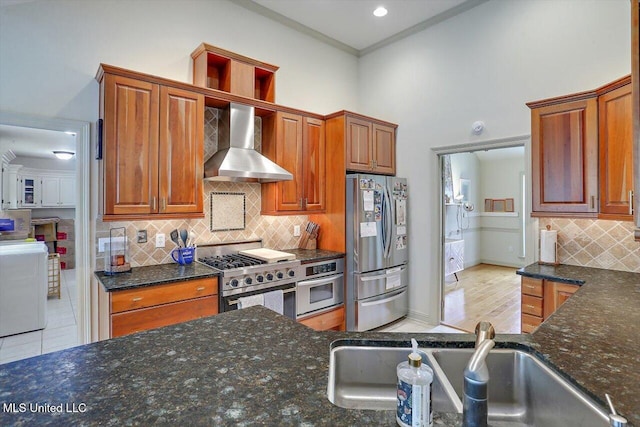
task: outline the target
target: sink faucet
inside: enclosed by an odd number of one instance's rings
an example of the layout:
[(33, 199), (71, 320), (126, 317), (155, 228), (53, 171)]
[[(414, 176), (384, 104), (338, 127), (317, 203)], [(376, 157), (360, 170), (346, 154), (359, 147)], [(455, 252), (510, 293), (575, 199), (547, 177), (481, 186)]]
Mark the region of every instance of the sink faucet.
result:
[(488, 414), (488, 396), (487, 389), (489, 378), (489, 373), (486, 364), (486, 358), (491, 350), (495, 345), (493, 339), (495, 336), (495, 331), (490, 322), (481, 322), (477, 324), (475, 331), (477, 336), (476, 341), (475, 351), (467, 365), (464, 371), (463, 421), (463, 427), (486, 427)]

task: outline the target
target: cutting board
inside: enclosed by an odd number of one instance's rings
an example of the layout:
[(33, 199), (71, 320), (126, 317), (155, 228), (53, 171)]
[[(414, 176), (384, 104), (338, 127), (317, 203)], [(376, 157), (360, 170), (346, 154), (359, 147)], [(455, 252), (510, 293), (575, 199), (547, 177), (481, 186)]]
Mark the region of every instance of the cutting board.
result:
[(273, 263), (281, 261), (294, 260), (296, 259), (295, 255), (290, 253), (283, 252), (265, 248), (260, 248), (256, 249), (251, 249), (239, 251), (239, 253), (265, 261), (268, 263)]

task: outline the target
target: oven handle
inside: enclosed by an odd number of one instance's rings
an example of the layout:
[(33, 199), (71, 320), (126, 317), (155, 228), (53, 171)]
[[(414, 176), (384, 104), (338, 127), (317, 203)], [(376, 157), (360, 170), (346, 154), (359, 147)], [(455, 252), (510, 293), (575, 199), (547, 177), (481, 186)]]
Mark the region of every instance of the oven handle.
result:
[[(295, 292), (296, 289), (295, 288), (292, 288), (288, 289), (282, 290), (283, 294), (293, 292)], [(235, 305), (239, 303), (239, 300), (231, 300), (226, 303), (231, 306), (231, 305)]]
[(337, 274), (339, 275), (334, 275), (318, 279), (308, 280), (302, 281), (297, 283), (298, 288), (299, 287), (305, 287), (317, 285), (321, 284), (330, 283), (338, 279), (343, 278), (343, 274)]

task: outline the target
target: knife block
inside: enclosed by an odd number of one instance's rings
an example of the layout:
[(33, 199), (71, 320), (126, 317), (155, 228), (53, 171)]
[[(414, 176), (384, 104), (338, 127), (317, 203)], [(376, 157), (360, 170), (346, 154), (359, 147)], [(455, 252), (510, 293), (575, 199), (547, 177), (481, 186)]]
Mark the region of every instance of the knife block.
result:
[(312, 250), (317, 248), (317, 241), (316, 236), (310, 234), (305, 232), (301, 238), (299, 244), (298, 248), (301, 249), (312, 249)]

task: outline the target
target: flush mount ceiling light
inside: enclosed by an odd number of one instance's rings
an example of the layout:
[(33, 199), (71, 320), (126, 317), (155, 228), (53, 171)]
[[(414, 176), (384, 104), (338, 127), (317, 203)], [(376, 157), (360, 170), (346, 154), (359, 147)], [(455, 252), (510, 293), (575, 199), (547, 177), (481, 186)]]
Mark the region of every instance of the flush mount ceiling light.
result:
[(387, 9), (382, 6), (378, 6), (373, 12), (373, 14), (377, 17), (382, 17), (386, 15), (387, 15), (388, 12)]
[(53, 151), (54, 155), (59, 159), (63, 160), (67, 160), (71, 159), (74, 155), (75, 153), (68, 151)]

